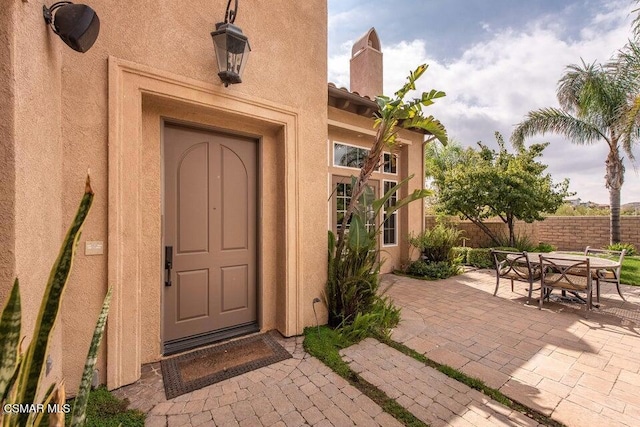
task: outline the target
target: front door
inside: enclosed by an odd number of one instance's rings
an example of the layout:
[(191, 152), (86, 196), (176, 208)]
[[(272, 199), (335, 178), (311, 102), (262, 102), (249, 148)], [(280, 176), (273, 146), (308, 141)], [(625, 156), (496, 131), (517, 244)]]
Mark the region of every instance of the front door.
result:
[(165, 247), (163, 251), (164, 283), (164, 314), (163, 337), (165, 354), (196, 346), (241, 333), (257, 329), (256, 223), (257, 219), (257, 145), (254, 140), (168, 125), (164, 128), (164, 208), (163, 235)]

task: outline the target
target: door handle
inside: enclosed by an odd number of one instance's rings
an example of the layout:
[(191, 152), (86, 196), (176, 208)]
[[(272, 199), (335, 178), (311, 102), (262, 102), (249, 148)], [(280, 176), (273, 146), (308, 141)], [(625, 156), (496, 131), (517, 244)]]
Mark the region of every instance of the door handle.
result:
[(172, 264), (173, 252), (173, 247), (171, 246), (165, 246), (165, 271), (166, 273), (165, 286), (172, 286), (171, 275)]

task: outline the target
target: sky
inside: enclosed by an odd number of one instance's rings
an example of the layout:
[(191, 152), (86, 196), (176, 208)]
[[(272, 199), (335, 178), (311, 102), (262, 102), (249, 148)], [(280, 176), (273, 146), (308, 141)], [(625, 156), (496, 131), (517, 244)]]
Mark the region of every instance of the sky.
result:
[[(632, 0), (328, 0), (329, 18), (328, 73), (329, 81), (341, 87), (349, 88), (349, 60), (353, 43), (374, 26), (381, 41), (384, 65), (384, 92), (389, 95), (402, 86), (409, 72), (424, 62), (430, 66), (417, 84), (420, 91), (436, 89), (448, 94), (424, 111), (442, 121), (450, 137), (465, 146), (475, 146), (477, 140), (496, 148), (494, 133), (498, 130), (508, 140), (516, 124), (523, 120), (527, 112), (544, 107), (559, 107), (556, 97), (557, 84), (568, 64), (607, 62), (631, 37), (632, 10), (639, 6)], [(554, 133), (529, 137), (524, 143), (550, 142), (542, 158), (556, 183), (569, 177), (571, 191), (584, 201), (608, 204), (608, 192), (604, 184), (605, 164), (608, 148), (604, 140), (591, 145), (577, 145)], [(635, 166), (625, 158), (626, 173), (621, 197), (622, 203), (640, 202), (640, 148), (636, 147), (633, 152), (637, 159)]]

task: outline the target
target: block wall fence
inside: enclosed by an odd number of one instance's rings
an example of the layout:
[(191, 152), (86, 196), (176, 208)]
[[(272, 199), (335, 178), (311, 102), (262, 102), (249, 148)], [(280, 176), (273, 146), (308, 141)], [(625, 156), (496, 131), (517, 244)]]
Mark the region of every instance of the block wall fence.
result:
[[(585, 246), (602, 247), (609, 245), (609, 216), (555, 216), (548, 217), (544, 220), (528, 224), (520, 221), (516, 222), (516, 235), (527, 235), (533, 244), (544, 242), (556, 246), (558, 250), (584, 250)], [(490, 240), (479, 227), (467, 220), (459, 220), (454, 218), (452, 222), (457, 228), (463, 230), (463, 235), (466, 239), (465, 244), (472, 247), (484, 247), (491, 246)], [(640, 216), (621, 216), (621, 241), (625, 243), (631, 243), (640, 249)], [(487, 226), (498, 235), (508, 235), (508, 229), (506, 225), (497, 218), (486, 222)], [(436, 216), (426, 216), (425, 221), (426, 228), (432, 228), (436, 223)]]

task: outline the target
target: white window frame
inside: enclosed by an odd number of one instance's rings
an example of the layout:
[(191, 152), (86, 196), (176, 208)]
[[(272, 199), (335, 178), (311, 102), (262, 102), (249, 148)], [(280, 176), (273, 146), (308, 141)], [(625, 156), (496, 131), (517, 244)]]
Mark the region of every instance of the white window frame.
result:
[[(398, 175), (399, 163), (398, 164), (399, 156), (396, 154), (391, 152), (385, 151), (383, 151), (382, 158), (381, 172), (386, 175), (391, 175), (396, 176)], [(396, 172), (385, 172), (384, 169), (384, 163), (385, 165), (384, 157), (386, 153), (392, 157), (395, 157), (396, 161)]]
[[(399, 234), (399, 230), (398, 211), (393, 212), (391, 215), (395, 217), (394, 238), (395, 243), (391, 243), (389, 244), (385, 243), (385, 226), (386, 218), (385, 220), (386, 211), (383, 205), (383, 214), (381, 219), (382, 223), (382, 247), (396, 247), (399, 245), (398, 238)], [(385, 187), (385, 183), (388, 182), (394, 184), (391, 186), (395, 186), (399, 183), (395, 180), (391, 180), (383, 179), (382, 184), (381, 192), (382, 196), (386, 195)], [(396, 190), (396, 204), (398, 200), (398, 190)]]
[(370, 152), (371, 150), (367, 148), (357, 145), (338, 141), (333, 141), (332, 143), (331, 154), (331, 159), (332, 157), (331, 163), (333, 167), (350, 170), (358, 170), (362, 169), (358, 167), (353, 167), (340, 165), (335, 163), (335, 145), (338, 144), (346, 146), (352, 147)]

